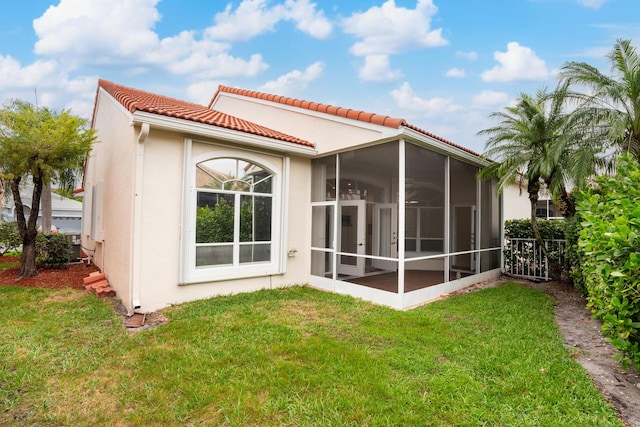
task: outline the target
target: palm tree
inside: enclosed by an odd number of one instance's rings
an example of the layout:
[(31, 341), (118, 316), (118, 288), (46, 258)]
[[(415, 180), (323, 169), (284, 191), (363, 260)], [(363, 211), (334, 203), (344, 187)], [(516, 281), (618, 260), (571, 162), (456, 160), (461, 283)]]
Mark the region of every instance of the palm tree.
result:
[(584, 110), (594, 123), (606, 123), (609, 131), (608, 138), (615, 143), (620, 151), (632, 154), (636, 159), (640, 161), (640, 57), (630, 41), (618, 39), (608, 57), (612, 66), (613, 76), (606, 76), (594, 67), (583, 62), (568, 62), (561, 68), (561, 75), (564, 81), (582, 84), (590, 90), (589, 94), (582, 94), (581, 99), (585, 101)]
[(573, 216), (575, 208), (567, 190), (571, 186), (582, 186), (593, 174), (595, 169), (602, 161), (599, 155), (599, 149), (594, 141), (600, 141), (600, 136), (597, 127), (586, 127), (586, 123), (591, 123), (583, 110), (579, 109), (568, 111), (569, 104), (575, 95), (569, 89), (569, 82), (564, 82), (554, 91), (539, 90), (535, 97), (522, 93), (514, 106), (505, 108), (503, 112), (494, 112), (489, 116), (499, 122), (496, 126), (480, 131), (477, 135), (488, 136), (484, 157), (498, 160), (485, 168), (480, 173), (481, 178), (497, 178), (498, 192), (502, 192), (509, 184), (526, 181), (531, 210), (531, 224), (534, 236), (545, 254), (549, 254), (540, 234), (536, 216), (536, 207), (541, 187), (546, 185), (566, 219)]

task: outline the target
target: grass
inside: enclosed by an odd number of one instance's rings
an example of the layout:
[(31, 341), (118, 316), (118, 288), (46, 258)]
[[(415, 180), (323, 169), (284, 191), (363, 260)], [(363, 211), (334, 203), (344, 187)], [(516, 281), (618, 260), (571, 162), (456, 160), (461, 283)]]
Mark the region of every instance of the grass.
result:
[(16, 261), (14, 262), (6, 262), (0, 263), (0, 271), (5, 270), (3, 269), (9, 268), (20, 265), (20, 261)]
[(216, 298), (179, 305), (165, 310), (169, 325), (129, 335), (107, 301), (74, 290), (0, 287), (0, 425), (226, 425), (230, 426), (491, 425), (542, 425), (619, 426), (616, 415), (565, 348), (553, 320), (553, 303), (545, 294), (513, 284), (450, 298), (405, 313), (346, 297), (300, 287)]

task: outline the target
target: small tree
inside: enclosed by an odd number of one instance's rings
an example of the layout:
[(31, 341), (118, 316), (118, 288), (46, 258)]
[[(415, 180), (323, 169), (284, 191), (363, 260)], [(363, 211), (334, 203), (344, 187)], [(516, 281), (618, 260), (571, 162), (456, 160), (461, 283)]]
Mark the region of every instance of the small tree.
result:
[[(37, 276), (36, 261), (36, 249), (37, 221), (43, 189), (49, 184), (59, 171), (75, 167), (88, 153), (96, 137), (95, 130), (86, 128), (86, 120), (73, 115), (68, 111), (57, 112), (46, 108), (37, 108), (29, 103), (18, 100), (11, 100), (0, 111), (0, 170), (10, 185), (15, 205), (18, 229), (22, 240), (23, 250), (21, 260), (21, 268), (18, 278)], [(28, 219), (25, 216), (25, 211), (19, 190), (21, 182), (29, 178), (33, 184), (32, 204)]]

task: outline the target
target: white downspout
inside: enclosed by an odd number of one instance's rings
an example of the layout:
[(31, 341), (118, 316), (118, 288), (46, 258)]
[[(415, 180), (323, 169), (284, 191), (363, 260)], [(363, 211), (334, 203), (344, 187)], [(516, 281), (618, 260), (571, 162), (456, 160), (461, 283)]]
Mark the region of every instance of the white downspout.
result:
[(148, 123), (142, 123), (136, 146), (136, 155), (134, 177), (134, 202), (132, 220), (132, 242), (131, 246), (132, 250), (131, 265), (131, 295), (133, 312), (141, 308), (141, 292), (140, 290), (141, 284), (142, 228), (142, 204), (144, 153), (144, 143), (149, 134), (150, 126)]

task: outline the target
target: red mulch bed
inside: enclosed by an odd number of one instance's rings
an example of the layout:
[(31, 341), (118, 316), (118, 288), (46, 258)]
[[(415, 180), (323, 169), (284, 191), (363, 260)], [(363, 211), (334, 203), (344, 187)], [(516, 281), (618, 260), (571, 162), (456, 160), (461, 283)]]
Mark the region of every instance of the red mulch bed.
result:
[[(20, 265), (10, 267), (0, 271), (0, 286), (19, 286), (32, 287), (55, 288), (62, 288), (67, 287), (77, 289), (84, 289), (83, 282), (83, 278), (87, 277), (92, 272), (99, 271), (97, 267), (93, 265), (86, 266), (86, 263), (75, 263), (70, 265), (65, 269), (46, 269), (42, 268), (38, 269), (38, 276), (16, 280), (20, 270)], [(0, 259), (0, 264), (12, 262), (19, 262), (20, 258), (16, 256), (2, 256)]]

